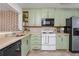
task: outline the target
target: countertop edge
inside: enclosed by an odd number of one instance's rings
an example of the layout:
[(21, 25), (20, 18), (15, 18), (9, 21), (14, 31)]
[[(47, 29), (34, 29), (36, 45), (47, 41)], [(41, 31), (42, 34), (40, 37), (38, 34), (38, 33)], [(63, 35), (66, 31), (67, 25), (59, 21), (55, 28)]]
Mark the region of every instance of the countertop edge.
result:
[[(12, 40), (7, 42), (0, 45), (0, 49), (2, 49), (18, 41), (19, 40), (20, 40), (29, 35), (31, 34), (29, 33), (25, 34), (24, 36), (18, 37), (7, 37), (12, 39)], [(6, 38), (5, 37), (5, 39), (6, 39)]]

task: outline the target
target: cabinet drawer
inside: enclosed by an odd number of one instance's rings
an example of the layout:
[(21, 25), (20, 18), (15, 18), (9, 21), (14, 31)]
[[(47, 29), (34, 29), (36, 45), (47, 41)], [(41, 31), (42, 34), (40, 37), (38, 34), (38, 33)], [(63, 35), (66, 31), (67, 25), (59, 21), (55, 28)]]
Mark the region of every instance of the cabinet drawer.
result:
[(39, 38), (31, 38), (32, 41), (37, 40), (41, 40), (41, 38), (37, 37)]
[(47, 46), (49, 45), (43, 45), (41, 49), (44, 50), (56, 50), (56, 46), (54, 44), (53, 46), (51, 45)]
[(31, 39), (31, 43), (37, 43), (35, 44), (41, 43), (41, 39)]
[(41, 37), (41, 35), (31, 35), (31, 37)]
[(31, 39), (31, 41), (41, 41), (41, 39), (37, 38), (39, 39)]
[(34, 43), (31, 47), (33, 48), (31, 49), (41, 49), (41, 45), (40, 44), (34, 45)]
[(31, 44), (41, 44), (41, 42), (31, 42)]

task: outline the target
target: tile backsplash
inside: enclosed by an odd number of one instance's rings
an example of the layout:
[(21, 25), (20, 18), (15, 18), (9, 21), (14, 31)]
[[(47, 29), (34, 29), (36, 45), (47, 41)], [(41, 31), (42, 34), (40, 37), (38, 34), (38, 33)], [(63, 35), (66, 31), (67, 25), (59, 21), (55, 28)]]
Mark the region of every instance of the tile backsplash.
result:
[(7, 10), (7, 11), (0, 10), (0, 32), (11, 31), (17, 31), (18, 29), (18, 14), (16, 12), (12, 11), (8, 10), (10, 11)]

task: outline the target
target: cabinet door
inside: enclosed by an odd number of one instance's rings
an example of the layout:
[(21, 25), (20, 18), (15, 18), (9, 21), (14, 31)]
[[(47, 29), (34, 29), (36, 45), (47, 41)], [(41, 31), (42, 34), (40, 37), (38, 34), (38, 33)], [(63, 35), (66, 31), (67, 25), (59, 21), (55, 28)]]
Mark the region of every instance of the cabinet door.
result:
[(40, 44), (41, 43), (41, 39), (40, 35), (31, 35), (31, 44)]
[(40, 35), (36, 34), (38, 35), (31, 35), (31, 49), (40, 49), (41, 45), (41, 39)]
[(73, 16), (79, 17), (79, 10), (77, 9), (76, 8), (73, 12)]
[(55, 9), (55, 26), (60, 26), (61, 25), (60, 21), (61, 23), (60, 19), (61, 20), (60, 16), (61, 18), (61, 12), (60, 11), (62, 10), (58, 9)]
[(68, 35), (64, 35), (63, 38), (63, 49), (69, 49), (69, 36)]
[(29, 12), (29, 25), (32, 26), (41, 26), (41, 22), (42, 14), (42, 10), (40, 9), (30, 9)]
[(25, 38), (22, 39), (21, 51), (21, 55), (24, 56), (27, 54), (27, 43)]
[(41, 17), (42, 17), (41, 13), (41, 9), (36, 9), (36, 11), (35, 16), (36, 14), (35, 21), (35, 26), (41, 26)]
[(56, 42), (56, 49), (63, 49), (63, 40), (61, 36), (59, 35), (57, 35)]
[(48, 9), (46, 8), (45, 8), (41, 9), (42, 14), (41, 12), (42, 19), (43, 18), (48, 18)]
[(65, 17), (65, 18), (69, 18), (75, 15), (72, 14), (74, 14), (74, 10), (72, 9), (66, 9), (65, 11), (64, 9)]
[(44, 45), (48, 45), (49, 43), (48, 35), (43, 35), (42, 38), (42, 44)]
[(28, 52), (30, 50), (31, 46), (31, 35), (29, 35), (28, 38)]
[(22, 55), (22, 56), (26, 56), (29, 50), (29, 36), (28, 36), (22, 39), (21, 51)]
[(35, 26), (35, 23), (36, 13), (35, 9), (30, 9), (29, 12), (29, 26)]
[(30, 35), (26, 37), (26, 41), (27, 49), (27, 54), (29, 52), (30, 48)]
[(48, 18), (54, 18), (55, 16), (55, 9), (51, 8), (49, 9), (48, 10)]
[(41, 45), (39, 44), (34, 44), (30, 47), (33, 49), (41, 49)]
[(54, 45), (55, 47), (56, 43), (56, 37), (52, 36), (48, 36), (48, 39), (49, 45)]
[(61, 12), (60, 16), (61, 14), (60, 19), (60, 26), (65, 26), (66, 24), (65, 18), (66, 20), (65, 16), (65, 12), (64, 9), (61, 9), (60, 13)]
[(65, 26), (65, 14), (63, 9), (55, 9), (55, 26)]

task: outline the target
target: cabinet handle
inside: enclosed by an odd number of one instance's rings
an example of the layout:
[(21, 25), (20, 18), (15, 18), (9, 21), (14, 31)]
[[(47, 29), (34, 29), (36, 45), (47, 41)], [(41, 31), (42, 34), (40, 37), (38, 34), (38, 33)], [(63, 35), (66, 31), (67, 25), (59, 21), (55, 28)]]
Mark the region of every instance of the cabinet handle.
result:
[(48, 44), (49, 42), (49, 35), (48, 37)]

